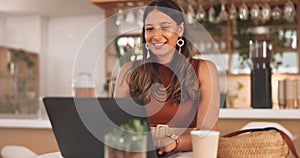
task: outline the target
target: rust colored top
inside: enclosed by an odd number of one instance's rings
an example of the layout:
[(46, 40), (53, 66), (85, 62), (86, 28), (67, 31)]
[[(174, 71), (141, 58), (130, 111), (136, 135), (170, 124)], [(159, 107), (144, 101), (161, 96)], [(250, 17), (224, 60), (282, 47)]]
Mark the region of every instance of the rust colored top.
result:
[[(149, 104), (147, 104), (147, 111), (149, 115), (149, 118), (151, 126), (155, 126), (158, 124), (167, 124), (171, 127), (188, 127), (192, 128), (196, 127), (197, 113), (197, 109), (196, 109), (194, 104), (195, 104), (193, 100), (186, 101), (181, 104), (177, 104), (173, 103), (173, 100), (170, 96), (165, 103), (162, 103), (158, 101), (151, 95), (151, 100)], [(167, 66), (159, 65), (158, 68), (159, 71), (161, 76), (163, 86), (166, 87), (170, 84), (172, 72)], [(200, 60), (195, 59), (191, 59), (193, 60), (192, 64), (193, 68), (195, 70), (196, 76), (197, 74)], [(198, 106), (199, 102), (198, 104), (197, 102), (197, 108)], [(188, 126), (187, 121), (189, 124)], [(177, 116), (174, 115), (176, 114)]]

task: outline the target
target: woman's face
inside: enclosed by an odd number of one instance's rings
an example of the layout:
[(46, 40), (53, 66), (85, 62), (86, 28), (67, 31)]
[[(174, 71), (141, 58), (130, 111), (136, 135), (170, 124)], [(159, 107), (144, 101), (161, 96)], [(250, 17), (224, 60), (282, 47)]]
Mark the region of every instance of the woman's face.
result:
[(148, 14), (145, 20), (145, 36), (146, 42), (150, 50), (161, 60), (163, 59), (167, 62), (171, 61), (175, 50), (178, 37), (181, 37), (184, 29), (183, 24), (177, 25), (175, 21), (170, 17), (166, 14), (160, 11), (155, 9)]

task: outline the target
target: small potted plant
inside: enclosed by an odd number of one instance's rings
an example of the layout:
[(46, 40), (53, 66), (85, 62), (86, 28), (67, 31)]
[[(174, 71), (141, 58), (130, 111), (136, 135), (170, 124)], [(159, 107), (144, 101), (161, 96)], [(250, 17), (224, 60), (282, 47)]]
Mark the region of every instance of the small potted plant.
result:
[(142, 123), (141, 121), (137, 119), (133, 119), (126, 123), (121, 125), (119, 129), (113, 129), (113, 131), (105, 135), (105, 158), (146, 158), (147, 140), (147, 136), (146, 132), (148, 132), (148, 127), (147, 122)]

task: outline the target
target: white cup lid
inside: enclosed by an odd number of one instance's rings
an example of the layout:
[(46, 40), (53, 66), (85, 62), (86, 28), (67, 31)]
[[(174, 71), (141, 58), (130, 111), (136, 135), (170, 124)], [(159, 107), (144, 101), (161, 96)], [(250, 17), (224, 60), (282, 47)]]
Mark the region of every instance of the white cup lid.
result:
[(200, 137), (209, 136), (215, 135), (219, 135), (221, 133), (218, 131), (204, 130), (196, 130), (189, 132), (192, 134), (190, 135), (195, 135)]

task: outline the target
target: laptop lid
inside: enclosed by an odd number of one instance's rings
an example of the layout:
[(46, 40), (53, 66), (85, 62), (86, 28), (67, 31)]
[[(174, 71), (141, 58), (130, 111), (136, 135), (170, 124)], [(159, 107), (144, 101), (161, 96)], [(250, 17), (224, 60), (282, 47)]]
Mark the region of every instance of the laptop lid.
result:
[[(149, 125), (146, 111), (143, 100), (139, 99), (125, 98), (76, 98), (45, 97), (43, 101), (49, 118), (60, 150), (63, 157), (68, 158), (84, 157), (95, 158), (103, 158), (104, 156), (104, 135), (116, 127), (127, 122), (132, 119), (140, 119), (142, 122), (147, 121)], [(147, 152), (147, 158), (157, 158), (155, 149)], [(153, 148), (152, 139), (151, 134), (148, 134), (148, 148)]]

